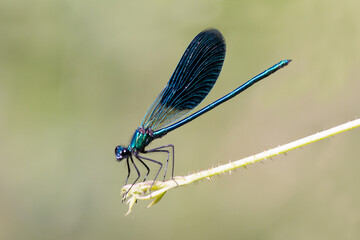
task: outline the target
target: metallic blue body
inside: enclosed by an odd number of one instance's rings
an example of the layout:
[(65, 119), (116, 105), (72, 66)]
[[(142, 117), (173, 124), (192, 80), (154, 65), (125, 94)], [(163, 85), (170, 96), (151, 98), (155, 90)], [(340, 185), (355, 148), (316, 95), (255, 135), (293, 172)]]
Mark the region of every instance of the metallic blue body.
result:
[(154, 183), (163, 166), (161, 162), (145, 157), (144, 154), (152, 152), (156, 152), (167, 153), (164, 178), (165, 178), (169, 160), (172, 151), (172, 178), (174, 173), (174, 147), (172, 144), (147, 150), (144, 149), (154, 140), (161, 137), (183, 125), (193, 120), (214, 108), (234, 97), (257, 82), (289, 64), (291, 60), (283, 60), (249, 80), (231, 92), (200, 110), (186, 117), (188, 113), (201, 103), (212, 89), (221, 71), (225, 56), (226, 48), (225, 41), (221, 33), (215, 29), (208, 29), (199, 33), (189, 45), (179, 62), (173, 74), (165, 87), (154, 101), (145, 115), (140, 127), (136, 129), (129, 146), (117, 146), (115, 150), (115, 154), (118, 161), (126, 159), (128, 174), (126, 184), (130, 175), (130, 161), (137, 172), (138, 176), (133, 184), (140, 178), (140, 172), (133, 159), (134, 156), (148, 170), (144, 180), (145, 181), (151, 170), (144, 161), (149, 161), (158, 164), (159, 169), (155, 177)]
[(221, 104), (229, 100), (245, 90), (251, 86), (255, 83), (265, 78), (273, 73), (289, 64), (292, 60), (283, 60), (278, 63), (259, 74), (246, 82), (242, 85), (226, 95), (198, 111), (183, 119), (159, 130), (154, 132), (149, 133), (149, 130), (141, 129), (143, 128), (138, 128), (135, 132), (131, 141), (129, 148), (139, 150), (137, 151), (143, 152), (146, 146), (151, 143), (154, 139), (159, 138), (174, 130), (183, 125), (193, 120), (216, 107)]
[(169, 126), (165, 127), (164, 128), (154, 132), (153, 135), (154, 138), (158, 138), (179, 127), (193, 120), (214, 108), (223, 103), (229, 100), (245, 90), (252, 85), (257, 82), (268, 76), (287, 65), (292, 61), (290, 60), (283, 60), (259, 74), (246, 82), (242, 85), (226, 95), (205, 107), (200, 110), (181, 120)]
[(136, 150), (140, 152), (144, 152), (145, 151), (145, 147), (150, 144), (151, 141), (155, 139), (154, 138), (152, 132), (148, 130), (148, 131), (140, 127), (141, 128), (136, 129), (129, 146), (128, 148), (133, 151)]

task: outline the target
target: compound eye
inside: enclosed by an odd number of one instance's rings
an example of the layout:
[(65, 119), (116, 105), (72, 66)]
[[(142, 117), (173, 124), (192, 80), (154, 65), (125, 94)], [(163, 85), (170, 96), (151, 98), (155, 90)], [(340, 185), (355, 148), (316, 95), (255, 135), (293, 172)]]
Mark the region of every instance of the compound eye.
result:
[(121, 146), (117, 146), (115, 149), (115, 153), (117, 161), (118, 160), (122, 160), (125, 156), (123, 156), (123, 153), (125, 149)]

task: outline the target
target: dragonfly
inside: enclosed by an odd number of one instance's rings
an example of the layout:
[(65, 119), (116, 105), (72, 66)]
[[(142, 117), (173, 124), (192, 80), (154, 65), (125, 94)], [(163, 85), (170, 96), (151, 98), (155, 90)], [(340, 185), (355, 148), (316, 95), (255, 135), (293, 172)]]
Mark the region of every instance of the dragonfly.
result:
[(145, 167), (146, 171), (144, 182), (145, 182), (151, 170), (147, 164), (151, 162), (158, 165), (158, 170), (150, 188), (150, 192), (156, 180), (164, 165), (162, 162), (148, 157), (150, 153), (161, 153), (166, 154), (166, 158), (163, 181), (165, 181), (170, 158), (172, 167), (171, 172), (171, 177), (174, 181), (174, 166), (175, 160), (174, 155), (174, 145), (170, 144), (150, 149), (145, 148), (154, 140), (162, 137), (170, 132), (199, 117), (242, 92), (257, 82), (265, 78), (289, 64), (292, 60), (283, 60), (257, 75), (226, 95), (194, 113), (189, 115), (190, 111), (196, 107), (202, 102), (212, 89), (218, 78), (222, 68), (226, 51), (226, 44), (223, 36), (217, 29), (211, 28), (201, 32), (194, 38), (185, 51), (169, 81), (152, 104), (146, 113), (140, 126), (136, 129), (129, 146), (116, 146), (115, 150), (115, 154), (117, 161), (126, 160), (128, 173), (125, 184), (127, 185), (131, 171), (131, 164), (136, 171), (137, 177), (125, 194), (125, 196), (139, 179), (141, 175), (139, 169), (135, 163), (134, 158)]

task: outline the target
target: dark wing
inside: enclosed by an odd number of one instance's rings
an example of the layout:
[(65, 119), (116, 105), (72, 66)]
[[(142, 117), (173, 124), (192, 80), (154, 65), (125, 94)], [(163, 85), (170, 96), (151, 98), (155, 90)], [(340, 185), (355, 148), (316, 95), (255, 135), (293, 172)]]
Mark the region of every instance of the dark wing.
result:
[(221, 71), (225, 55), (226, 49), (225, 41), (221, 33), (215, 29), (207, 29), (198, 34), (189, 45), (177, 66), (174, 72), (166, 86), (152, 104), (146, 114), (141, 125), (145, 129), (151, 129), (154, 131), (158, 130), (178, 120), (198, 105), (208, 94), (214, 85)]

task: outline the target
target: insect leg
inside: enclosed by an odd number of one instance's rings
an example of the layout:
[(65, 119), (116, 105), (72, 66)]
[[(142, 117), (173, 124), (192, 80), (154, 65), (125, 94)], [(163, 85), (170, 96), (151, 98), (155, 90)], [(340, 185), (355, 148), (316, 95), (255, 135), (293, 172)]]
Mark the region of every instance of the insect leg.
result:
[(135, 168), (135, 169), (137, 172), (138, 176), (127, 191), (126, 192), (125, 194), (124, 192), (123, 199), (124, 201), (126, 196), (130, 190), (140, 177), (140, 173), (138, 169), (133, 160), (132, 156), (130, 154), (130, 159), (132, 163)]
[(126, 186), (130, 175), (131, 169), (130, 171), (129, 160), (129, 156), (126, 160), (128, 171), (128, 173), (125, 184)]
[(174, 173), (174, 145), (170, 144), (168, 145), (162, 146), (152, 149), (146, 151), (143, 153), (156, 152), (166, 152), (167, 154), (167, 158), (165, 168), (163, 181), (165, 181), (165, 179), (167, 171), (170, 155), (170, 151), (168, 150), (163, 149), (166, 148), (171, 148), (172, 150), (172, 174), (171, 178), (173, 179)]
[(140, 155), (134, 154), (135, 157), (144, 165), (147, 170), (147, 173), (144, 179), (145, 182), (150, 172), (150, 168), (143, 162), (139, 156)]
[(153, 162), (159, 165), (160, 165), (160, 166), (159, 170), (158, 170), (153, 182), (150, 188), (150, 192), (154, 184), (163, 166), (164, 165), (160, 162), (149, 158), (147, 158), (143, 156), (141, 156), (137, 154), (136, 155), (134, 154), (135, 157), (142, 162), (141, 160), (145, 160)]

